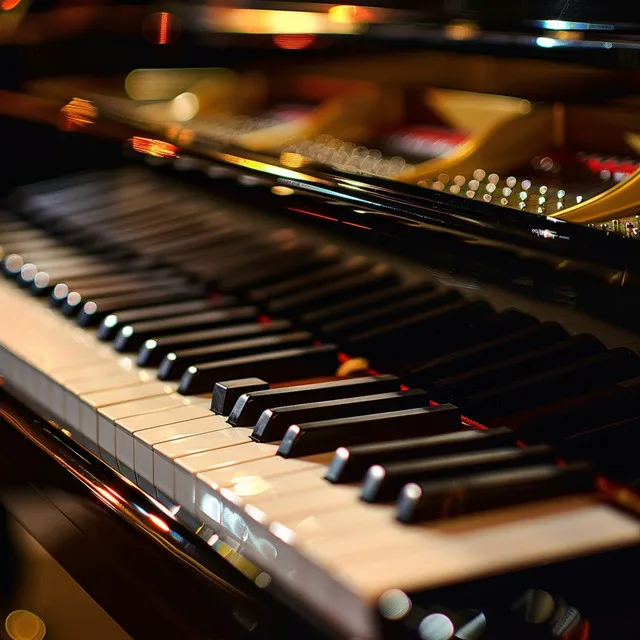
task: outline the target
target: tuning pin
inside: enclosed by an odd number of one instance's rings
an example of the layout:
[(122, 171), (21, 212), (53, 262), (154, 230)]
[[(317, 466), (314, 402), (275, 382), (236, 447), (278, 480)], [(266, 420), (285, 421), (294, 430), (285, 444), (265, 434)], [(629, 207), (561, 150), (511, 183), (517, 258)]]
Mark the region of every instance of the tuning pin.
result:
[(487, 183), (485, 187), (487, 193), (492, 194), (496, 190), (496, 186), (495, 183)]
[(444, 185), (448, 184), (449, 180), (449, 175), (448, 175), (445, 173), (440, 173), (438, 177), (438, 181), (442, 182)]
[(432, 189), (439, 191), (443, 191), (445, 187), (445, 186), (442, 182), (438, 180), (439, 181), (434, 182), (432, 186)]
[(484, 180), (486, 176), (486, 172), (482, 169), (476, 169), (473, 173), (473, 178), (476, 180), (480, 182)]
[(458, 175), (453, 179), (454, 184), (460, 187), (461, 187), (465, 184), (466, 180), (466, 178), (462, 175)]
[(492, 197), (491, 194), (487, 193), (486, 192), (483, 196), (483, 201), (489, 203), (492, 201)]
[(488, 182), (494, 185), (497, 185), (500, 179), (498, 174), (494, 173), (493, 173), (488, 176)]
[(508, 187), (506, 187), (502, 189), (502, 194), (506, 197), (508, 197), (512, 195), (512, 189)]
[(473, 199), (477, 193), (473, 190), (470, 189), (466, 191), (466, 195), (469, 199)]
[(457, 195), (460, 193), (461, 189), (459, 185), (455, 184), (451, 186), (450, 185), (449, 191), (453, 194)]
[(470, 181), (469, 182), (468, 186), (470, 190), (477, 191), (480, 185), (480, 182), (476, 179), (475, 178)]
[(519, 199), (522, 201), (526, 201), (528, 197), (529, 194), (525, 191), (521, 191), (519, 194)]
[(576, 195), (576, 203), (580, 204), (583, 200), (583, 196), (582, 195), (578, 195), (577, 197)]
[(522, 201), (518, 203), (518, 206), (520, 210), (524, 210), (526, 207), (526, 203)]
[(513, 187), (515, 187), (517, 183), (517, 179), (515, 177), (511, 176), (507, 178), (506, 183), (509, 188), (513, 189)]
[(560, 189), (559, 191), (558, 189), (557, 196), (558, 200), (562, 200), (565, 196), (566, 195), (565, 190)]
[(501, 198), (500, 203), (504, 206), (508, 206), (509, 202), (507, 198), (506, 197), (502, 197), (504, 198)]
[(532, 184), (530, 180), (523, 180), (521, 184), (521, 186), (524, 191), (528, 191), (531, 188)]
[(545, 185), (543, 185), (539, 187), (539, 192), (541, 195), (545, 195), (547, 193), (548, 189), (549, 188)]

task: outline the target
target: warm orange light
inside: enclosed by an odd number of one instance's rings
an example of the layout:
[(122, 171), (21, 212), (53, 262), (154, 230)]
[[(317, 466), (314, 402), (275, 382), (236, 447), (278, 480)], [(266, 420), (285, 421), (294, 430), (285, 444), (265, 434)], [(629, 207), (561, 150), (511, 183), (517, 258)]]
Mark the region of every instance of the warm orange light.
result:
[(159, 529), (167, 533), (169, 533), (171, 529), (162, 519), (157, 516), (153, 514), (149, 514), (149, 518), (152, 523)]
[(282, 49), (289, 50), (301, 50), (311, 46), (316, 39), (316, 36), (312, 34), (281, 34), (273, 36), (273, 40), (276, 46)]
[(67, 130), (84, 127), (94, 123), (98, 115), (98, 111), (94, 105), (88, 100), (78, 98), (74, 98), (60, 110), (63, 117), (62, 127)]
[(21, 1), (22, 0), (2, 0), (0, 3), (0, 9), (4, 10), (5, 11), (9, 11), (13, 9), (19, 5)]
[(178, 149), (175, 145), (159, 140), (135, 136), (131, 140), (133, 150), (137, 152), (156, 157), (163, 158), (176, 158)]
[(119, 501), (113, 493), (106, 490), (100, 487), (95, 487), (95, 489), (101, 496), (114, 505), (118, 505)]
[(160, 15), (159, 27), (158, 44), (167, 44), (169, 41), (169, 14), (165, 12), (161, 12)]
[(353, 5), (340, 5), (330, 8), (328, 14), (331, 21), (341, 24), (350, 24), (362, 19), (360, 8)]

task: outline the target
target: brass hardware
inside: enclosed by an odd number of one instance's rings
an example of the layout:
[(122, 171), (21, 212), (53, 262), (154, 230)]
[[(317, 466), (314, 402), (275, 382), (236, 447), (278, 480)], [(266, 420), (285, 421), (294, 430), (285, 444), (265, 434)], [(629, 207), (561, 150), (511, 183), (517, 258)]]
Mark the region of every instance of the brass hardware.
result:
[(553, 142), (553, 109), (546, 106), (538, 107), (525, 100), (510, 97), (447, 91), (428, 91), (426, 98), (428, 106), (454, 129), (470, 132), (469, 138), (446, 154), (426, 161), (398, 175), (396, 179), (405, 182), (417, 182), (441, 173), (469, 175), (477, 168), (485, 166), (498, 173), (505, 171), (528, 161), (541, 149)]

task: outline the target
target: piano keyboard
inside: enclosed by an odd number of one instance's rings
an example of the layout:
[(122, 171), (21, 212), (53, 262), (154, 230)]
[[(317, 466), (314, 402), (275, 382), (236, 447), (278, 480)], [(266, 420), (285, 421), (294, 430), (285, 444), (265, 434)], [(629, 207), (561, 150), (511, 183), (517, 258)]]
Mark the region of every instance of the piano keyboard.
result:
[(345, 251), (295, 229), (267, 226), (229, 201), (215, 200), (154, 173), (130, 168), (79, 175), (22, 188), (14, 196), (19, 215), (3, 214), (0, 225), (4, 280), (0, 282), (0, 371), (9, 390), (36, 407), (114, 468), (190, 523), (205, 524), (204, 530), (229, 541), (286, 589), (300, 593), (306, 604), (350, 637), (375, 638), (375, 608), (390, 589), (421, 591), (492, 574), (639, 543), (638, 520), (602, 500), (594, 491), (596, 474), (605, 473), (622, 482), (632, 480), (639, 419), (635, 395), (640, 375), (640, 357), (627, 347), (636, 337), (621, 331), (618, 344), (554, 321), (468, 295), (429, 276), (407, 274), (367, 252)]

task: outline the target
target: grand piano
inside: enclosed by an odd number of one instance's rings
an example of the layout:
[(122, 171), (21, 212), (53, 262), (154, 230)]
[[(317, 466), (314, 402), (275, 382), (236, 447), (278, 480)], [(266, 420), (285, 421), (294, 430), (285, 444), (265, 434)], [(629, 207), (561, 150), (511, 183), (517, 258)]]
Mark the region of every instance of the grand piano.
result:
[(132, 638), (313, 638), (457, 640), (622, 640), (640, 635), (637, 601), (640, 346), (639, 321), (640, 109), (637, 66), (639, 9), (610, 3), (370, 2), (367, 6), (288, 2), (236, 2), (70, 6), (0, 1), (1, 54), (0, 126), (4, 143), (0, 216), (0, 504)]

